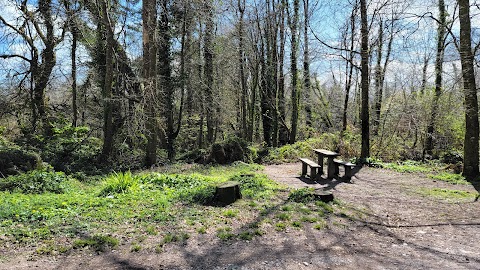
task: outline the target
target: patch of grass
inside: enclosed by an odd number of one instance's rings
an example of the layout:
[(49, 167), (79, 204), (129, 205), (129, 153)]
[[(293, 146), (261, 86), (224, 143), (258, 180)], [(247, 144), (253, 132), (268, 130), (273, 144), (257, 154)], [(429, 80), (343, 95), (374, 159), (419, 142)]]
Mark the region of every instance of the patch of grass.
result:
[(225, 217), (232, 218), (237, 216), (239, 211), (238, 210), (230, 209), (226, 209), (228, 210), (224, 210), (222, 214)]
[(248, 206), (252, 207), (253, 208), (259, 205), (254, 201), (252, 200), (248, 202)]
[(319, 207), (322, 212), (327, 213), (333, 213), (334, 211), (334, 209), (332, 205), (324, 202), (322, 201), (317, 201), (316, 200), (315, 205)]
[(306, 203), (311, 202), (315, 200), (315, 193), (314, 195), (315, 190), (312, 188), (301, 188), (299, 189), (293, 190), (289, 195), (288, 200), (291, 201), (301, 203)]
[(96, 250), (97, 251), (105, 251), (107, 247), (108, 248), (114, 248), (118, 246), (119, 242), (116, 238), (106, 235), (93, 235), (93, 236), (85, 238), (86, 239), (78, 239), (73, 242), (73, 247), (78, 249), (79, 248), (90, 247)]
[(402, 173), (424, 173), (431, 172), (432, 168), (427, 166), (424, 164), (420, 162), (408, 160), (403, 162), (395, 163), (383, 163), (383, 167), (386, 168)]
[(283, 221), (287, 221), (291, 219), (291, 216), (287, 213), (280, 213), (276, 215), (276, 218)]
[(300, 207), (298, 210), (299, 213), (306, 214), (308, 215), (309, 214), (313, 211), (307, 207)]
[(435, 188), (431, 189), (427, 188), (420, 188), (418, 191), (421, 195), (434, 197), (440, 199), (442, 199), (450, 201), (463, 200), (474, 199), (478, 196), (477, 192), (464, 191), (460, 190), (455, 190), (447, 189)]
[(248, 241), (252, 240), (254, 235), (253, 233), (248, 231), (243, 231), (245, 232), (241, 232), (238, 236), (239, 239)]
[(168, 233), (165, 234), (161, 243), (164, 244), (175, 242), (183, 242), (189, 239), (190, 237), (190, 235), (186, 233), (182, 232), (177, 234), (168, 232)]
[(287, 227), (287, 224), (283, 222), (279, 222), (275, 224), (275, 229), (278, 231), (285, 231)]
[(428, 174), (428, 177), (433, 179), (438, 180), (449, 183), (453, 184), (457, 184), (466, 185), (470, 184), (469, 182), (465, 180), (465, 179), (462, 175), (458, 174), (449, 173), (445, 172), (440, 172), (442, 173), (434, 174)]
[(202, 227), (197, 228), (197, 232), (200, 234), (206, 234), (206, 229), (203, 225)]
[(315, 223), (318, 219), (316, 217), (308, 216), (303, 216), (301, 219), (302, 223), (303, 222)]
[(292, 211), (293, 209), (292, 205), (288, 205), (290, 204), (286, 205), (285, 205), (281, 207), (281, 210), (284, 211), (289, 212), (287, 211)]
[(322, 220), (323, 221), (321, 221), (316, 224), (315, 224), (313, 228), (317, 230), (321, 230), (327, 228), (327, 224), (326, 222)]
[(270, 179), (264, 174), (252, 173), (247, 174), (243, 173), (232, 176), (229, 180), (232, 181), (236, 181), (240, 183), (241, 190), (243, 198), (252, 199), (268, 199), (272, 198), (276, 191), (278, 191), (281, 187), (278, 183)]
[(157, 235), (158, 233), (155, 227), (155, 226), (150, 225), (148, 226), (147, 226), (146, 230), (147, 234), (152, 235)]
[(139, 252), (142, 248), (139, 244), (135, 243), (134, 245), (133, 243), (130, 249), (131, 252)]
[(293, 221), (292, 223), (292, 227), (299, 228), (303, 227), (302, 226), (302, 222), (300, 221)]
[(254, 230), (253, 234), (257, 236), (261, 236), (265, 235), (265, 231), (262, 230), (258, 228)]
[(226, 241), (234, 239), (236, 235), (235, 234), (231, 232), (231, 228), (229, 227), (224, 227), (226, 228), (221, 228), (217, 229), (217, 237), (224, 241)]
[(35, 250), (36, 253), (40, 255), (52, 255), (63, 254), (71, 250), (73, 248), (70, 246), (56, 245), (53, 241), (53, 240), (45, 242), (45, 245), (43, 245), (39, 247)]
[(123, 173), (115, 173), (107, 177), (104, 182), (103, 187), (99, 195), (101, 197), (107, 196), (111, 196), (115, 194), (124, 193), (128, 192), (129, 190), (138, 189), (139, 183), (139, 177), (135, 176), (129, 171)]

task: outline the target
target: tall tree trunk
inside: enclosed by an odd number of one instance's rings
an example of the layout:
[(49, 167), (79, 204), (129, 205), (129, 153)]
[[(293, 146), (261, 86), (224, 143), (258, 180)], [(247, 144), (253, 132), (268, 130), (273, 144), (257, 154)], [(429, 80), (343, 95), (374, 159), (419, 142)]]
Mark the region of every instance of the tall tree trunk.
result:
[(361, 158), (364, 162), (370, 155), (370, 138), (369, 115), (369, 60), (368, 27), (367, 9), (366, 0), (360, 0), (361, 22), (361, 105), (362, 103), (361, 111), (361, 127), (362, 137)]
[[(46, 33), (46, 35), (41, 34), (42, 40), (45, 46), (41, 54), (42, 63), (38, 67), (38, 71), (33, 74), (34, 76), (34, 102), (36, 110), (41, 121), (44, 134), (51, 135), (51, 125), (48, 114), (48, 107), (46, 101), (46, 89), (53, 69), (56, 63), (55, 49), (56, 43), (56, 39), (54, 35), (54, 24), (52, 16), (52, 6), (51, 0), (39, 0), (38, 3), (40, 14), (43, 20)], [(32, 23), (36, 24), (38, 23), (34, 22)]]
[(104, 121), (103, 132), (104, 138), (102, 151), (102, 155), (104, 158), (109, 156), (113, 149), (114, 136), (113, 111), (113, 68), (114, 38), (113, 27), (110, 17), (106, 0), (100, 0), (100, 6), (103, 26), (105, 29), (106, 36), (105, 51), (105, 74), (103, 86), (104, 114)]
[(383, 25), (383, 20), (380, 18), (378, 34), (377, 58), (375, 72), (375, 95), (373, 113), (374, 113), (373, 128), (373, 134), (378, 136), (378, 130), (380, 123), (381, 104), (383, 95), (382, 90), (383, 90), (382, 83), (382, 75), (383, 71), (382, 66), (382, 62), (383, 44), (384, 40), (383, 36), (384, 32)]
[(310, 70), (309, 47), (308, 31), (309, 21), (309, 0), (303, 0), (304, 8), (304, 43), (303, 64), (304, 94), (305, 100), (304, 102), (306, 118), (305, 121), (307, 127), (312, 127), (312, 120), (311, 97), (310, 99), (311, 93), (311, 87)]
[(279, 51), (279, 60), (278, 58), (279, 66), (278, 89), (278, 116), (279, 126), (279, 145), (286, 145), (289, 141), (289, 131), (286, 122), (285, 82), (284, 70), (285, 48), (286, 35), (285, 32), (285, 14), (286, 4), (285, 0), (281, 1), (279, 24), (279, 40), (280, 44)]
[(248, 96), (247, 89), (245, 71), (245, 64), (244, 41), (243, 43), (244, 37), (244, 18), (245, 4), (245, 0), (238, 0), (237, 2), (239, 14), (240, 15), (238, 28), (239, 42), (239, 67), (240, 77), (241, 99), (240, 109), (241, 113), (241, 133), (243, 138), (247, 139), (248, 135), (248, 131), (247, 124), (248, 121), (247, 116), (247, 94)]
[(214, 33), (213, 8), (213, 0), (205, 0), (206, 22), (204, 38), (204, 60), (205, 64), (204, 69), (205, 89), (206, 109), (207, 133), (207, 142), (211, 145), (214, 141), (215, 117), (214, 115), (215, 109), (215, 105), (213, 91), (213, 56), (214, 50), (213, 37)]
[(151, 166), (155, 164), (157, 159), (156, 151), (158, 143), (157, 132), (157, 128), (156, 111), (155, 106), (157, 97), (156, 80), (156, 56), (157, 56), (155, 35), (156, 29), (156, 19), (157, 17), (156, 0), (143, 0), (142, 14), (143, 26), (143, 69), (144, 91), (144, 98), (146, 105), (146, 135), (147, 139), (146, 152), (146, 165)]
[(171, 75), (170, 44), (170, 33), (168, 9), (168, 0), (161, 0), (160, 3), (159, 28), (158, 63), (159, 83), (161, 90), (163, 100), (162, 105), (162, 114), (166, 120), (166, 148), (168, 159), (173, 161), (175, 157), (174, 140), (175, 131), (174, 120), (175, 107), (174, 91)]
[(77, 126), (78, 116), (77, 95), (77, 78), (76, 73), (77, 69), (76, 62), (76, 54), (77, 46), (78, 32), (75, 23), (72, 23), (72, 37), (71, 58), (71, 62), (72, 68), (71, 77), (72, 83), (71, 81), (72, 93), (72, 103), (73, 119), (72, 124), (75, 128)]
[(346, 63), (347, 73), (347, 80), (345, 86), (345, 95), (343, 111), (342, 124), (342, 131), (346, 131), (347, 127), (347, 117), (349, 98), (352, 82), (354, 64), (353, 63), (355, 52), (354, 54), (355, 38), (356, 27), (355, 20), (356, 16), (358, 7), (356, 3), (352, 11), (350, 18), (350, 27), (351, 31), (350, 40), (350, 46), (348, 54), (348, 59)]
[(425, 153), (429, 155), (433, 155), (435, 126), (435, 122), (438, 115), (438, 105), (442, 92), (442, 83), (443, 63), (445, 47), (446, 21), (446, 12), (445, 7), (444, 0), (438, 0), (439, 17), (437, 33), (437, 46), (435, 68), (435, 94), (432, 101), (431, 112), (429, 122), (427, 128), (426, 140), (425, 145)]
[(291, 127), (290, 142), (291, 144), (295, 143), (297, 134), (298, 127), (299, 107), (299, 97), (298, 80), (297, 59), (298, 49), (297, 32), (298, 28), (299, 8), (299, 0), (293, 0), (293, 17), (289, 24), (291, 32), (291, 73), (292, 79), (291, 86), (292, 84), (291, 95), (292, 104)]
[(459, 8), (460, 30), (460, 51), (462, 70), (465, 99), (465, 113), (466, 125), (464, 145), (464, 163), (463, 174), (469, 181), (479, 176), (479, 131), (478, 108), (477, 94), (474, 70), (474, 57), (472, 52), (471, 41), (470, 5), (469, 0), (458, 0)]

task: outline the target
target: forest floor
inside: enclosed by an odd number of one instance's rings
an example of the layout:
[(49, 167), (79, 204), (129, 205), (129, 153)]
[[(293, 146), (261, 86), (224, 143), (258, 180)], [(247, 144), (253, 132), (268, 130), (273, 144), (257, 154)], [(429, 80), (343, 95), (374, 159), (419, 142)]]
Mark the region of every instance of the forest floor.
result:
[[(248, 240), (221, 241), (213, 234), (194, 234), (185, 243), (168, 245), (160, 254), (148, 249), (133, 252), (126, 246), (100, 253), (79, 250), (68, 254), (52, 256), (28, 256), (32, 251), (27, 249), (12, 251), (0, 256), (0, 269), (245, 269), (442, 269), (480, 269), (480, 201), (475, 200), (478, 193), (472, 185), (456, 185), (431, 179), (416, 173), (399, 173), (386, 169), (366, 168), (358, 169), (350, 184), (335, 180), (322, 180), (315, 182), (298, 177), (302, 165), (295, 163), (266, 166), (264, 171), (271, 179), (293, 188), (310, 187), (331, 189), (335, 197), (341, 204), (341, 211), (322, 229), (305, 226), (298, 228), (290, 227), (283, 231), (273, 229), (261, 236)], [(285, 200), (288, 192), (284, 192)]]

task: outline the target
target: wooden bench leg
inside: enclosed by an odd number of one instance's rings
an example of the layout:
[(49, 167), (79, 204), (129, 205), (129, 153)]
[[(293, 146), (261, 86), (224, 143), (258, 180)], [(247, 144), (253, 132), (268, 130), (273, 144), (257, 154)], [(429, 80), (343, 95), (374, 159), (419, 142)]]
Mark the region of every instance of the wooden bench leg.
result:
[(307, 164), (306, 163), (302, 163), (302, 176), (305, 176), (307, 173)]
[(328, 178), (330, 179), (334, 178), (336, 169), (335, 166), (334, 161), (333, 163), (333, 158), (328, 158), (327, 167), (328, 165), (327, 170)]
[(334, 162), (335, 170), (335, 176), (338, 176), (339, 174), (339, 169), (340, 165), (339, 164), (335, 164)]
[(344, 166), (345, 170), (345, 173), (344, 178), (346, 181), (350, 181), (352, 176), (352, 170), (351, 166)]
[(316, 180), (317, 174), (317, 168), (313, 167), (311, 167), (311, 172), (310, 177), (312, 180)]
[(318, 164), (320, 167), (318, 170), (318, 174), (321, 175), (323, 174), (323, 167), (324, 159), (324, 155), (320, 154), (318, 154)]

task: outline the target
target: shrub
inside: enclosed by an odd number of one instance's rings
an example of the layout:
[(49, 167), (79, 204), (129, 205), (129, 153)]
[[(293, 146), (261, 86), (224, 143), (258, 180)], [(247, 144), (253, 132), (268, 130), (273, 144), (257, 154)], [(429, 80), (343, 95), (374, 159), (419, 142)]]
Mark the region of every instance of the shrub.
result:
[(255, 148), (249, 147), (247, 142), (241, 138), (235, 137), (230, 137), (221, 143), (216, 143), (212, 145), (209, 157), (208, 156), (207, 162), (210, 162), (218, 164), (229, 164), (238, 161), (251, 162), (255, 160), (257, 156), (257, 152)]
[(448, 151), (442, 155), (441, 161), (444, 163), (449, 164), (453, 164), (462, 163), (463, 161), (463, 154), (457, 151)]
[(52, 165), (56, 170), (68, 173), (80, 171), (88, 172), (88, 174), (97, 174), (99, 171), (98, 167), (98, 162), (93, 162), (96, 157), (101, 151), (101, 140), (90, 136), (90, 128), (83, 126), (77, 127), (73, 127), (70, 123), (65, 120), (59, 120), (59, 122), (53, 124), (52, 135), (50, 136), (37, 135), (30, 138), (25, 138), (28, 144), (32, 144), (40, 154), (43, 160)]
[(59, 193), (63, 193), (65, 188), (65, 182), (69, 179), (63, 172), (59, 172), (49, 171), (45, 169), (41, 170), (37, 170), (31, 171), (27, 173), (22, 174), (8, 177), (0, 180), (0, 191), (8, 191), (35, 194), (39, 194), (47, 192)]
[(27, 151), (22, 149), (18, 146), (8, 141), (0, 135), (0, 177), (5, 177), (11, 175), (15, 175), (29, 171), (40, 167), (41, 163), (40, 155), (31, 151)]

